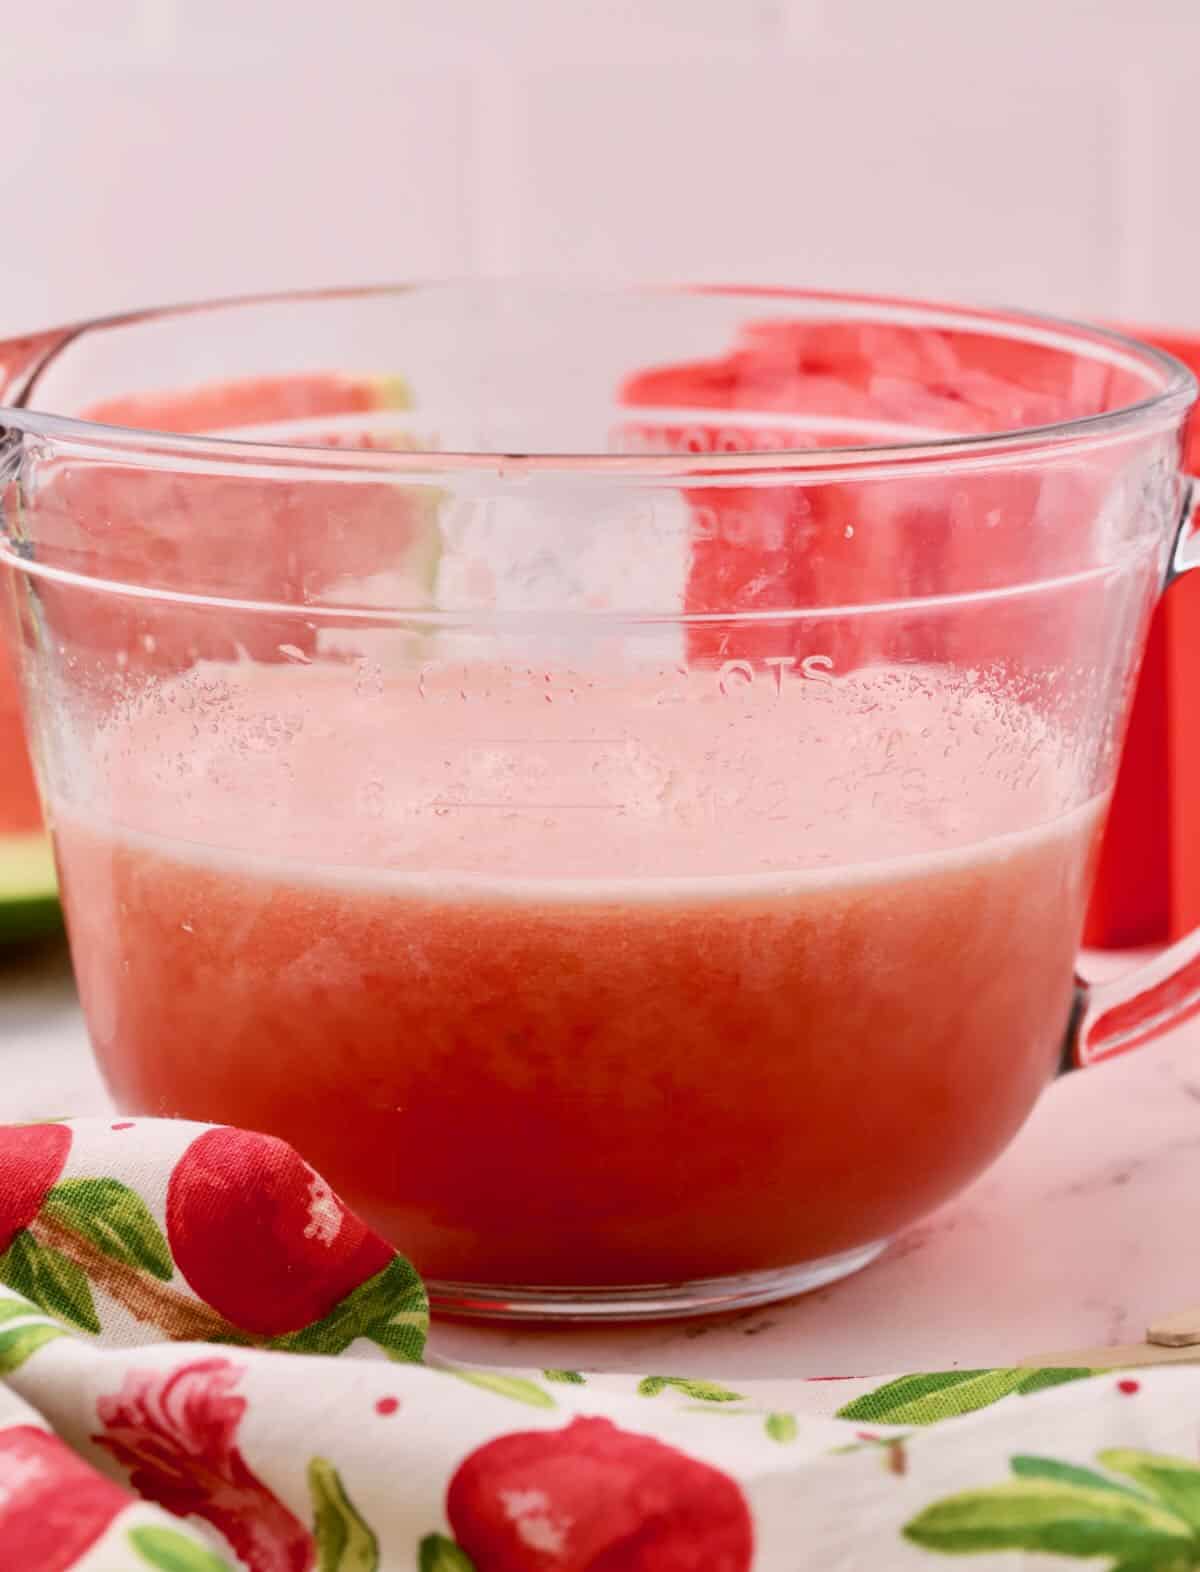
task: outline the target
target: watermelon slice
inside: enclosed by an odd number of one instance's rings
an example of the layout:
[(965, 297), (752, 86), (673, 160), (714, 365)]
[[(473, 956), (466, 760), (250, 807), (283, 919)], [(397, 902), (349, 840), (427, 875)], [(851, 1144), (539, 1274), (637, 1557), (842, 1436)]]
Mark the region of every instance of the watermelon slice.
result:
[(90, 405), (83, 418), (106, 424), (163, 432), (195, 434), (311, 419), (320, 416), (335, 416), (411, 407), (411, 398), (406, 383), (397, 376), (352, 377), (336, 373), (317, 372), (238, 379), (183, 390), (171, 389), (111, 399)]
[(47, 837), (43, 834), (37, 790), (25, 745), (16, 682), (2, 638), (0, 638), (0, 941), (31, 938), (55, 928), (59, 921), (53, 860)]
[[(40, 480), (36, 505), (46, 561), (83, 577), (115, 579), (151, 588), (301, 607), (311, 603), (353, 603), (372, 586), (381, 605), (427, 606), (439, 560), (438, 495), (433, 489), (380, 478), (353, 483), (231, 467), (220, 475), (104, 460), (50, 464)], [(316, 626), (300, 609), (273, 616), (185, 602), (129, 599), (43, 584), (40, 601), (51, 632), (79, 654), (106, 657), (122, 683), (132, 676), (181, 670), (201, 659), (278, 661), (316, 652)], [(289, 426), (306, 423), (295, 440), (306, 446), (395, 448), (396, 435), (360, 424), (322, 432), (320, 419), (397, 410), (411, 403), (406, 386), (399, 377), (308, 373), (294, 376), (263, 377), (110, 400), (87, 408), (85, 417), (155, 430), (232, 435), (269, 428), (269, 441), (287, 443)]]
[(0, 832), (0, 943), (28, 940), (58, 931), (62, 921), (58, 898), (53, 855), (49, 839), (42, 831), (21, 834)]
[[(427, 604), (439, 561), (438, 498), (429, 489), (372, 481), (351, 485), (329, 481), (179, 473), (110, 461), (50, 465), (41, 474), (37, 491), (38, 535), (49, 561), (79, 574), (202, 593), (237, 588), (237, 598), (303, 605), (307, 599), (360, 599), (364, 586), (392, 604)], [(130, 675), (167, 674), (203, 658), (230, 659), (244, 653), (269, 662), (315, 653), (317, 630), (298, 613), (236, 615), (220, 608), (125, 598), (42, 582), (37, 599), (47, 634), (72, 653), (90, 656), (118, 692)], [(190, 388), (153, 391), (102, 401), (83, 411), (83, 418), (145, 430), (198, 434), (272, 427), (270, 441), (287, 441), (287, 426), (305, 421), (303, 444), (366, 448), (396, 446), (395, 435), (356, 424), (314, 436), (311, 422), (408, 408), (412, 400), (401, 378), (320, 372), (249, 378)], [(23, 738), (14, 682), (0, 641), (0, 940), (34, 936), (58, 921), (53, 864)]]

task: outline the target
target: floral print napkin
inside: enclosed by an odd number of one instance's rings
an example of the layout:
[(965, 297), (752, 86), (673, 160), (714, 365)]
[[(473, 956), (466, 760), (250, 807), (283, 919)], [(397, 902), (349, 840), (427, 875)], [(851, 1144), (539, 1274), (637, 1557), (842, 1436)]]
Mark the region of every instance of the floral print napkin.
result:
[(0, 1572), (763, 1572), (962, 1565), (996, 1570), (1085, 1564), (1102, 1572), (1170, 1572), (1200, 1566), (1200, 1368), (1121, 1372), (1082, 1369), (949, 1371), (880, 1379), (728, 1383), (656, 1373), (624, 1376), (467, 1368), (426, 1357), (427, 1300), (417, 1273), (354, 1215), (288, 1146), (265, 1135), (175, 1121), (112, 1119), (0, 1126)]

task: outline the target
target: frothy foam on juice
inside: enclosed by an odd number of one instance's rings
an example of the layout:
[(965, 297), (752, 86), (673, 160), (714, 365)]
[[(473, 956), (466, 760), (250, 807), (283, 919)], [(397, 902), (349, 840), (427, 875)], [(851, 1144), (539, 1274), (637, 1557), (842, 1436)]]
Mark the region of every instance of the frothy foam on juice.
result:
[(809, 676), (731, 662), (722, 670), (592, 674), (451, 664), (420, 671), (404, 682), (348, 671), (212, 664), (161, 684), (106, 719), (97, 745), (71, 773), (76, 785), (59, 810), (138, 835), (190, 843), (196, 854), (232, 853), (302, 865), (313, 878), (352, 868), (369, 878), (424, 876), (449, 882), (532, 881), (549, 897), (559, 884), (666, 881), (797, 874), (820, 869), (856, 877), (877, 863), (957, 851), (1052, 822), (1085, 804), (1090, 795), (1066, 738), (1035, 711), (931, 668), (879, 668), (836, 680), (817, 665)]

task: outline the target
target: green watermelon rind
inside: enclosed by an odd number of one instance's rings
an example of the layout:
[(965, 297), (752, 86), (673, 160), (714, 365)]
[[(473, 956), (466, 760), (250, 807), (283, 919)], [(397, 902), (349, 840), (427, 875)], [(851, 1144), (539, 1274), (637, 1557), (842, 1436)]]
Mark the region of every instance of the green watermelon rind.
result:
[(61, 930), (62, 922), (52, 850), (48, 838), (39, 832), (15, 834), (0, 834), (0, 944), (38, 938)]

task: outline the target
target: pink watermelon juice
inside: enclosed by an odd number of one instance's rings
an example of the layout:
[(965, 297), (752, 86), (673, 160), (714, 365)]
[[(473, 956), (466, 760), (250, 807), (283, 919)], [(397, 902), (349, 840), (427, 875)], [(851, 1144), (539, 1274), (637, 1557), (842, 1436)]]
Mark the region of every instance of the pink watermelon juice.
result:
[(96, 1052), (122, 1109), (235, 1123), (284, 1135), (431, 1278), (485, 1284), (588, 1286), (672, 1282), (792, 1265), (882, 1239), (951, 1193), (1005, 1146), (1051, 1073), (1064, 1028), (1100, 805), (1081, 796), (1067, 747), (1033, 712), (928, 668), (876, 669), (841, 680), (729, 681), (682, 668), (617, 681), (444, 665), (414, 681), (216, 663), (166, 681), (152, 699), (106, 719), (82, 786), (56, 803), (56, 834), (77, 971)]

